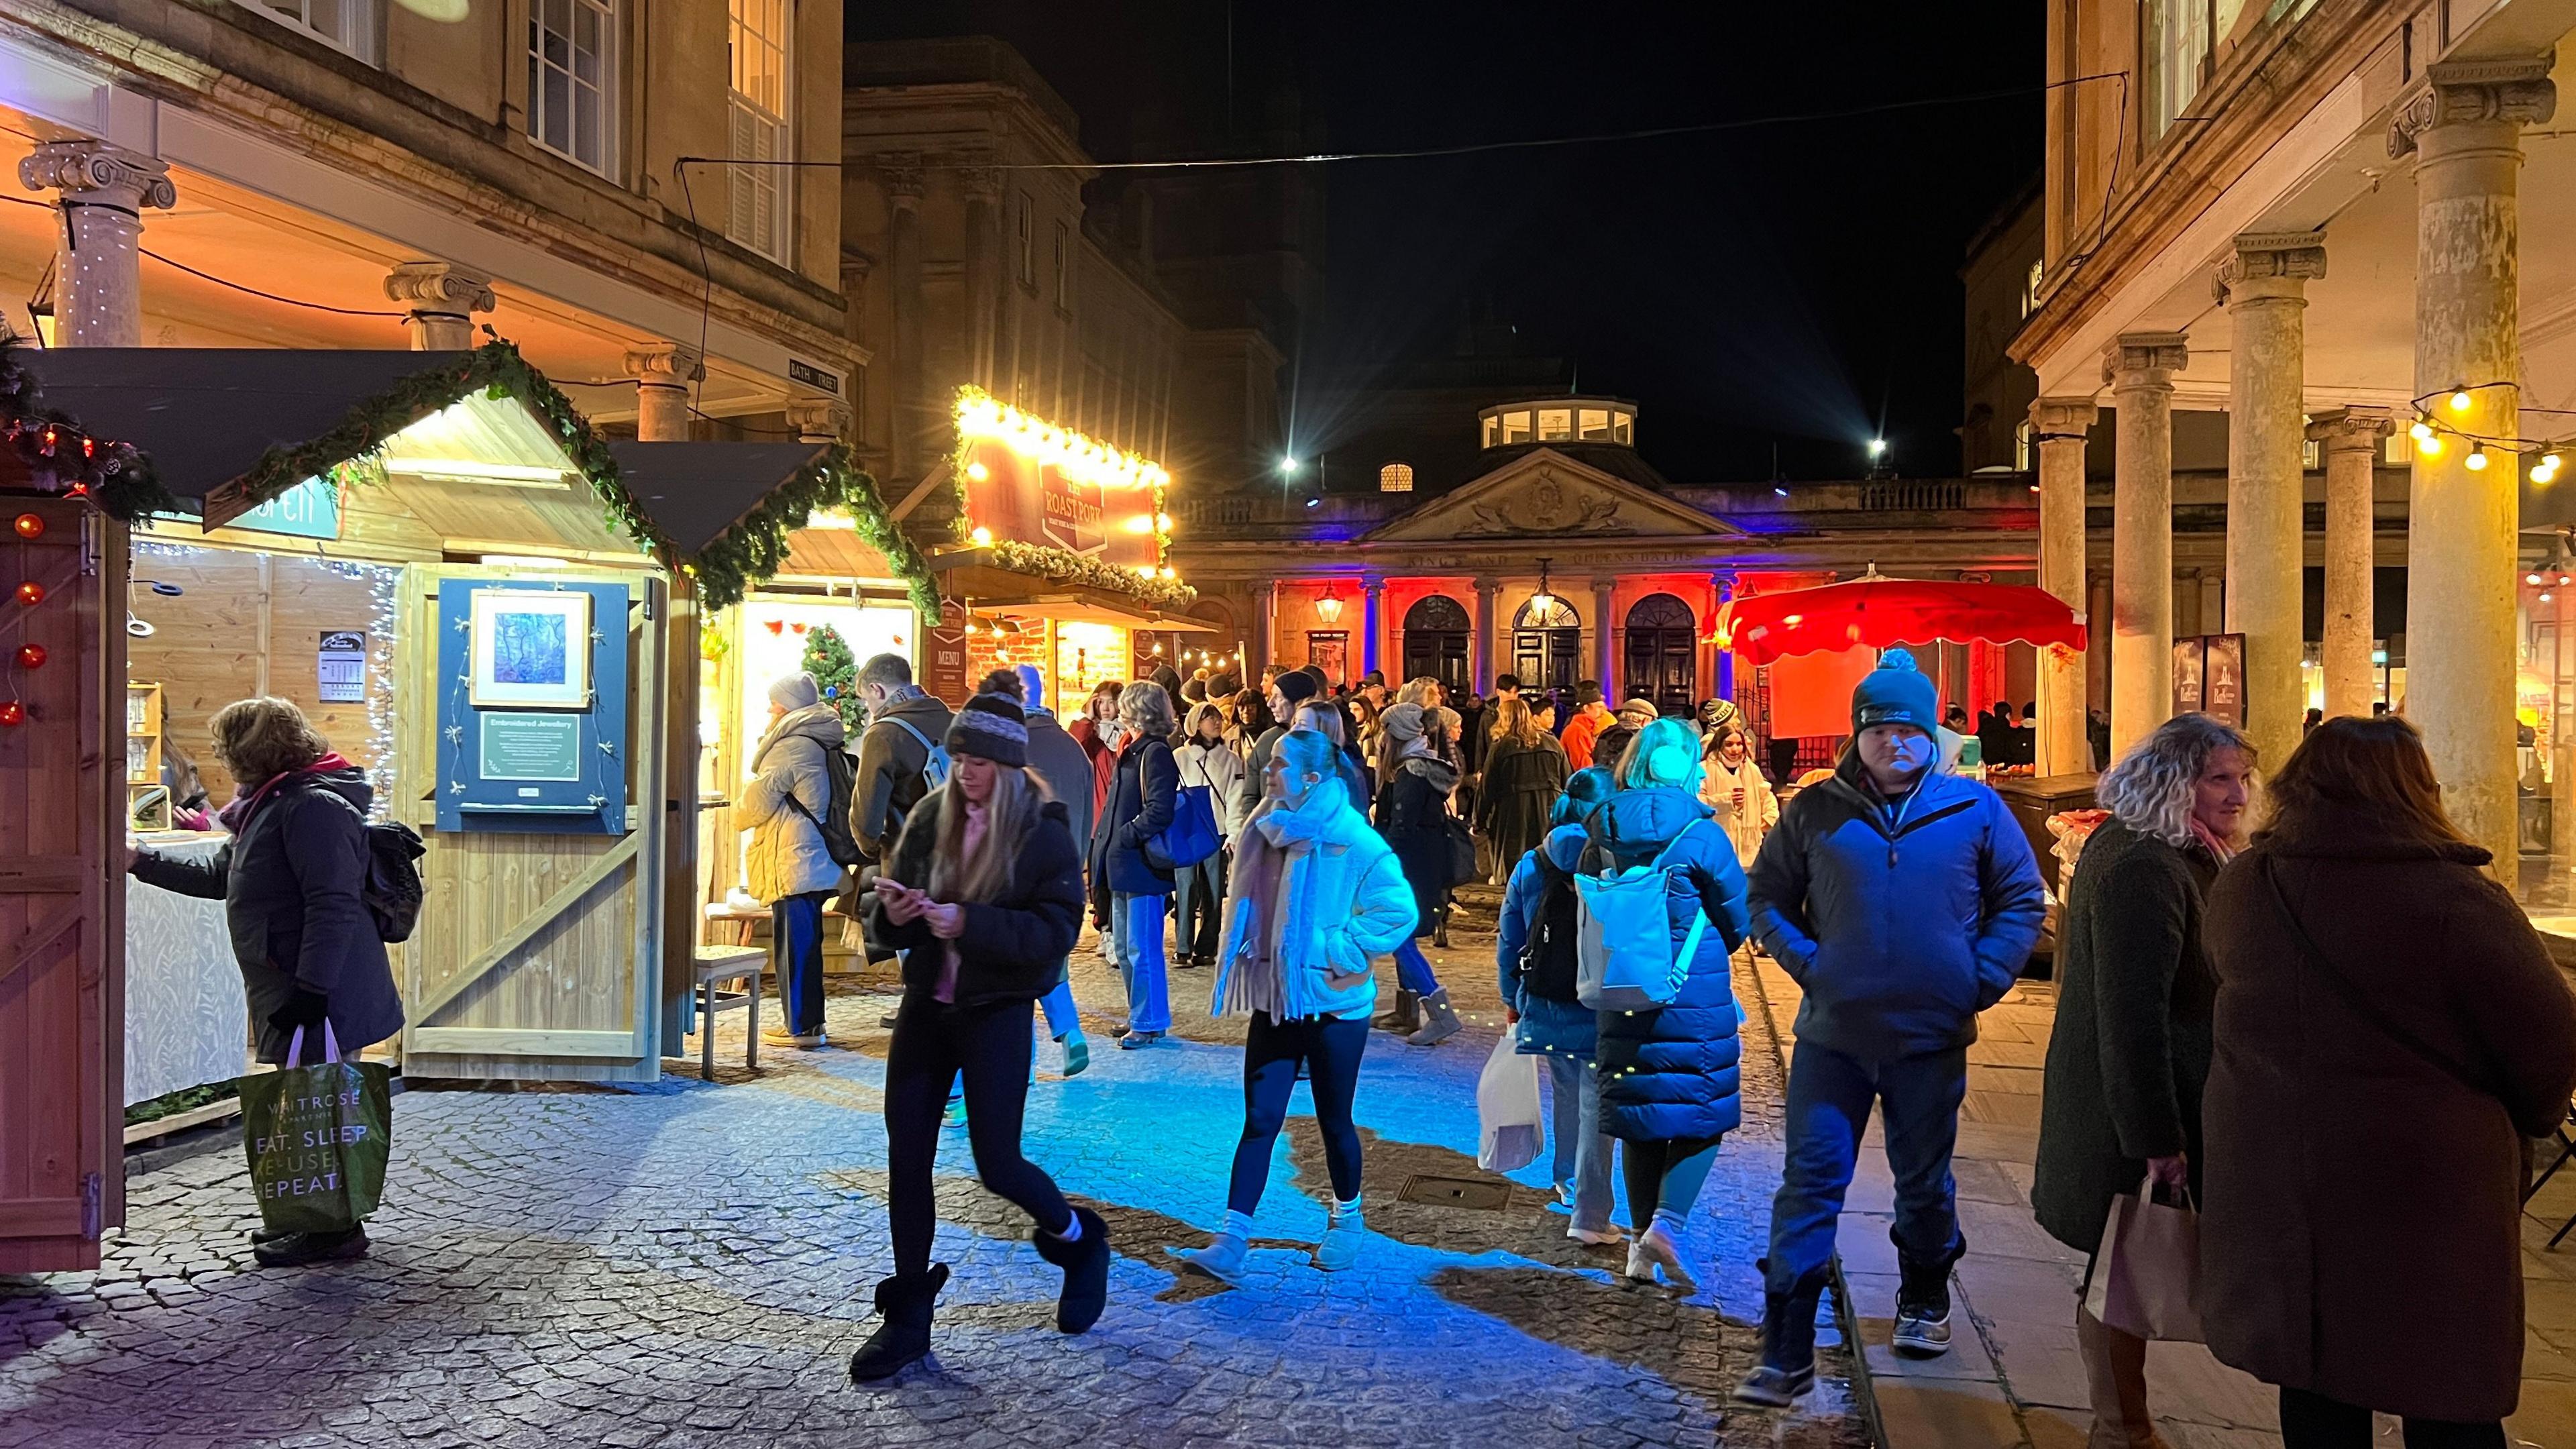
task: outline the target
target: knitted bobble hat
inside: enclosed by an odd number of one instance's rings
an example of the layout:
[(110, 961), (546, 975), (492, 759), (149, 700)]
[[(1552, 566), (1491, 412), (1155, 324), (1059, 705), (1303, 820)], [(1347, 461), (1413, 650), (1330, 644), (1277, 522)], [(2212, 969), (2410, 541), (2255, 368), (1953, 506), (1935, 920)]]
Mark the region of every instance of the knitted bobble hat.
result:
[(1023, 706), (1001, 695), (979, 694), (970, 699), (954, 716), (944, 742), (951, 756), (974, 756), (1017, 769), (1026, 767), (1028, 737)]
[(1935, 687), (1930, 679), (1921, 673), (1910, 651), (1894, 647), (1883, 654), (1877, 668), (1864, 677), (1853, 693), (1852, 716), (1854, 733), (1879, 725), (1903, 725), (1930, 734), (1938, 725), (1938, 707)]

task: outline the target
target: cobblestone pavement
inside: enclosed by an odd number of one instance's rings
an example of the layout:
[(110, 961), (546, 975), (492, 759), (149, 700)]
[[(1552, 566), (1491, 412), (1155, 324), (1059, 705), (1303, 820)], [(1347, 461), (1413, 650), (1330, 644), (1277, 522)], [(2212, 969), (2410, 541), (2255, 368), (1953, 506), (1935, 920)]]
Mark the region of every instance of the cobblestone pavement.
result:
[(1109, 1312), (1090, 1335), (1066, 1340), (1050, 1324), (1057, 1277), (1026, 1244), (1027, 1222), (973, 1185), (962, 1131), (943, 1144), (939, 1253), (956, 1271), (940, 1305), (934, 1363), (876, 1391), (847, 1383), (845, 1358), (867, 1331), (869, 1287), (888, 1271), (880, 1102), (884, 997), (836, 995), (830, 1005), (835, 1049), (765, 1061), (710, 1085), (676, 1074), (640, 1090), (414, 1091), (397, 1098), (394, 1162), (368, 1261), (300, 1271), (257, 1269), (243, 1236), (256, 1222), (236, 1138), (160, 1153), (132, 1177), (130, 1221), (100, 1272), (0, 1280), (0, 1446), (322, 1446), (1215, 1445), (1750, 1445), (1858, 1449), (1867, 1439), (1835, 1347), (1820, 1392), (1789, 1417), (1730, 1410), (1723, 1396), (1754, 1350), (1760, 1297), (1754, 1268), (1778, 1165), (1779, 1072), (1758, 1003), (1747, 1028), (1745, 1129), (1729, 1139), (1689, 1235), (1702, 1289), (1686, 1302), (1617, 1282), (1618, 1256), (1566, 1240), (1540, 1166), (1522, 1173), (1500, 1211), (1398, 1202), (1413, 1174), (1476, 1178), (1473, 1083), (1497, 1029), (1489, 934), (1459, 933), (1457, 951), (1434, 953), (1475, 1025), (1438, 1049), (1374, 1038), (1360, 1084), (1372, 1246), (1359, 1271), (1327, 1276), (1304, 1257), (1325, 1223), (1320, 1147), (1300, 1091), (1244, 1289), (1174, 1278), (1160, 1248), (1206, 1241), (1240, 1126), (1240, 1059), (1204, 1015), (1209, 972), (1175, 974), (1183, 1037), (1142, 1052), (1114, 1049), (1115, 978), (1085, 949), (1075, 972), (1094, 1035), (1093, 1069), (1066, 1082), (1044, 1043), (1026, 1126), (1029, 1154), (1108, 1221), (1117, 1251)]

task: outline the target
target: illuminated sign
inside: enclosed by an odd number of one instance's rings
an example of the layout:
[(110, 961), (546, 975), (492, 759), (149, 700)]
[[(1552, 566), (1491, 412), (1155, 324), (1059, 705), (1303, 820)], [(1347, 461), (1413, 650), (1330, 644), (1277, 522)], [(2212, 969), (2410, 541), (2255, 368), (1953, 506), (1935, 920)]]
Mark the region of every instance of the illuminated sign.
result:
[(1156, 464), (998, 402), (976, 388), (961, 389), (956, 412), (961, 444), (958, 456), (970, 530), (995, 539), (1040, 543), (1123, 567), (1147, 569), (1162, 565), (1169, 524), (1161, 503), (1170, 476)]

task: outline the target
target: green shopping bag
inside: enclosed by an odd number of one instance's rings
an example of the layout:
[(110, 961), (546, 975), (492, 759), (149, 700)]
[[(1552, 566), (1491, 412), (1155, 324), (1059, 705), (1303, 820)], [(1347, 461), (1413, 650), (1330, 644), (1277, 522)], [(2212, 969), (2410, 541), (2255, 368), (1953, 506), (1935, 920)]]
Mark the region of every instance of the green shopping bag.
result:
[(248, 1163), (266, 1229), (278, 1232), (331, 1233), (353, 1229), (376, 1209), (387, 1168), (390, 1137), (390, 1068), (382, 1064), (343, 1060), (328, 1022), (324, 1022), (324, 1062), (300, 1066), (304, 1029), (296, 1028), (282, 1069), (245, 1078), (240, 1085)]

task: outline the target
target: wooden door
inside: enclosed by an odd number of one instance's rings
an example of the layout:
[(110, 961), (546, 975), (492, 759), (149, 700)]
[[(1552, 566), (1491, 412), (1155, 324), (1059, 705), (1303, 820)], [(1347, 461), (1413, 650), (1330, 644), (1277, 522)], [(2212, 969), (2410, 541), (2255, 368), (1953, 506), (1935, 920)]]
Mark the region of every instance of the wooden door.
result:
[[(533, 580), (526, 570), (420, 565), (407, 571), (403, 594), (410, 697), (422, 706), (403, 712), (399, 798), (430, 846), (423, 863), (428, 895), (406, 968), (405, 1072), (409, 1076), (478, 1079), (646, 1081), (658, 1078), (666, 852), (671, 846), (665, 818), (667, 587), (658, 576), (565, 569)], [(439, 703), (456, 695), (435, 643), (454, 621), (441, 622), (442, 582), (540, 586), (558, 579), (567, 584), (614, 586), (607, 597), (624, 599), (622, 620), (599, 609), (591, 624), (603, 647), (625, 649), (623, 738), (608, 740), (625, 780), (623, 826), (605, 833), (439, 827), (437, 751), (457, 749), (464, 739), (445, 733)]]
[[(96, 1267), (101, 1232), (123, 1221), (122, 1133), (124, 896), (121, 854), (125, 764), (125, 530), (70, 499), (0, 499), (0, 518), (16, 525), (0, 532), (0, 1273)], [(42, 591), (33, 604), (19, 590), (27, 583)]]

